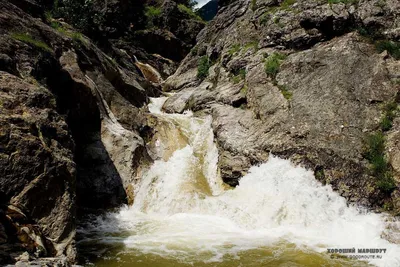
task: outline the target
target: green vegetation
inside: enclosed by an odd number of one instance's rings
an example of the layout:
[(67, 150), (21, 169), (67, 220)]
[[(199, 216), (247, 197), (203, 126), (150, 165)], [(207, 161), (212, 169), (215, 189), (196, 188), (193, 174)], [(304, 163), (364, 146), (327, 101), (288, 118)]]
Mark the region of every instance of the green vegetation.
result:
[(197, 45), (193, 47), (190, 52), (191, 52), (192, 55), (197, 55), (198, 51), (198, 46)]
[(44, 13), (45, 21), (48, 23), (50, 23), (52, 19), (52, 15), (51, 11), (45, 11)]
[(240, 93), (245, 96), (247, 95), (248, 89), (247, 83), (245, 83), (242, 88), (241, 87)]
[(382, 191), (386, 193), (390, 193), (397, 187), (393, 178), (390, 166), (384, 154), (385, 148), (385, 138), (382, 132), (380, 130), (379, 132), (372, 134), (367, 137), (367, 147), (365, 157), (369, 161), (372, 174), (376, 179), (376, 184), (378, 188)]
[(324, 169), (322, 168), (318, 168), (314, 173), (314, 175), (316, 179), (321, 181), (321, 180), (325, 178), (325, 176)]
[(204, 79), (208, 76), (209, 72), (209, 68), (211, 67), (211, 63), (208, 57), (206, 56), (202, 56), (204, 57), (201, 57), (198, 63), (197, 70), (197, 77), (200, 79)]
[(262, 25), (266, 25), (270, 18), (270, 14), (268, 13), (266, 13), (262, 15), (260, 19), (260, 24)]
[(245, 79), (246, 75), (246, 71), (245, 69), (241, 69), (237, 71), (234, 74), (233, 78), (232, 78), (234, 83), (236, 84), (240, 82), (240, 81)]
[(295, 0), (284, 0), (280, 5), (281, 9), (287, 9), (292, 5), (298, 1)]
[(155, 24), (157, 24), (157, 20), (161, 17), (162, 12), (161, 8), (152, 6), (147, 6), (145, 10), (145, 14), (147, 21), (148, 26), (150, 27), (154, 27)]
[(25, 43), (40, 49), (46, 52), (52, 52), (53, 50), (45, 43), (39, 40), (35, 40), (33, 37), (28, 34), (22, 33), (12, 33), (11, 36), (13, 39), (18, 40)]
[(191, 17), (200, 21), (203, 21), (203, 19), (198, 15), (189, 7), (186, 6), (182, 4), (180, 4), (179, 3), (178, 8), (181, 12), (185, 13)]
[(246, 43), (244, 47), (244, 51), (246, 52), (251, 49), (254, 49), (256, 52), (258, 49), (258, 43), (260, 42), (256, 41), (254, 41)]
[(340, 3), (349, 4), (356, 4), (360, 1), (358, 0), (328, 0), (328, 3), (331, 4), (336, 4)]
[(241, 47), (240, 44), (235, 44), (229, 49), (228, 54), (232, 56), (233, 55), (237, 53), (239, 50), (240, 52)]
[(278, 17), (275, 17), (274, 19), (274, 23), (280, 27), (281, 28), (283, 28), (285, 25), (279, 20), (282, 18)]
[(257, 8), (257, 0), (252, 0), (251, 5), (252, 12), (253, 10), (254, 12)]
[(397, 60), (399, 60), (400, 58), (400, 42), (396, 42), (387, 40), (380, 40), (375, 43), (375, 46), (378, 52), (380, 52), (380, 53), (386, 50), (391, 56)]
[(85, 42), (81, 33), (70, 30), (65, 29), (61, 23), (56, 21), (51, 21), (50, 24), (50, 26), (62, 34), (67, 36), (71, 38), (75, 42), (80, 43)]
[(377, 51), (380, 53), (387, 51), (389, 55), (391, 55), (394, 59), (399, 60), (400, 60), (400, 42), (382, 39), (378, 39), (381, 37), (381, 33), (372, 31), (366, 28), (361, 27), (357, 29), (357, 32), (362, 36), (369, 42), (374, 44)]
[(398, 110), (398, 105), (396, 102), (392, 102), (388, 104), (387, 104), (384, 109), (384, 115), (380, 122), (380, 126), (383, 132), (384, 131), (388, 131), (392, 128), (393, 124), (393, 121), (397, 114), (396, 114)]
[(71, 25), (83, 32), (88, 33), (92, 33), (99, 30), (101, 25), (105, 24), (105, 17), (103, 13), (95, 6), (95, 1), (89, 0), (55, 0), (54, 3), (53, 8), (46, 16), (46, 20), (52, 19), (49, 17), (62, 18)]
[(286, 59), (286, 55), (279, 53), (276, 52), (267, 57), (267, 58), (265, 62), (265, 70), (268, 76), (275, 78), (280, 69), (280, 64), (281, 66), (282, 61)]
[(78, 42), (83, 43), (84, 41), (82, 34), (78, 32), (72, 32), (72, 34), (70, 36), (74, 42)]
[(379, 189), (384, 192), (389, 194), (396, 188), (396, 184), (393, 178), (391, 167), (387, 160), (385, 156), (385, 135), (382, 133), (391, 129), (393, 125), (393, 121), (397, 114), (398, 109), (398, 105), (395, 101), (387, 104), (384, 108), (384, 115), (381, 120), (380, 125), (381, 130), (375, 133), (368, 136), (366, 141), (367, 145), (366, 147), (365, 158), (369, 161), (372, 174), (376, 179), (376, 184)]
[(280, 90), (282, 94), (285, 98), (285, 99), (289, 100), (291, 99), (293, 95), (292, 92), (288, 91), (287, 87), (283, 85), (277, 85)]
[(283, 85), (278, 85), (276, 79), (275, 79), (280, 69), (281, 64), (283, 60), (285, 60), (287, 56), (283, 54), (276, 52), (275, 52), (268, 56), (267, 57), (265, 63), (265, 71), (268, 76), (272, 78), (274, 85), (278, 87), (280, 90), (283, 96), (288, 100), (292, 99), (293, 94)]

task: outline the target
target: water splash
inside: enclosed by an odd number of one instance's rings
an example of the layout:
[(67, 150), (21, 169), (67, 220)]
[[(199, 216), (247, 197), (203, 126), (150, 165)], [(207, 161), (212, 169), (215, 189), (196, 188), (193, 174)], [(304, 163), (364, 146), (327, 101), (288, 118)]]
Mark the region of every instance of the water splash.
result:
[[(143, 177), (132, 207), (124, 207), (118, 213), (110, 214), (103, 220), (99, 220), (95, 225), (97, 231), (104, 233), (128, 233), (123, 239), (119, 238), (114, 242), (122, 242), (128, 250), (169, 258), (173, 258), (183, 262), (198, 261), (213, 263), (224, 261), (226, 255), (243, 255), (246, 251), (259, 250), (272, 251), (272, 258), (281, 257), (294, 247), (299, 254), (312, 251), (323, 253), (329, 248), (383, 248), (388, 249), (381, 259), (369, 260), (370, 263), (380, 266), (400, 266), (400, 247), (380, 237), (385, 229), (385, 217), (381, 215), (367, 212), (355, 207), (347, 205), (345, 199), (341, 197), (328, 186), (322, 186), (314, 177), (312, 172), (294, 165), (288, 161), (271, 156), (268, 162), (251, 168), (235, 189), (225, 189), (218, 173), (217, 165), (218, 153), (214, 143), (210, 117), (196, 118), (190, 112), (183, 115), (162, 113), (161, 108), (165, 99), (152, 99), (151, 112), (179, 128), (187, 138), (187, 145), (176, 150), (168, 160), (159, 159)], [(331, 264), (327, 258), (324, 264)], [(355, 261), (349, 264), (355, 266)]]

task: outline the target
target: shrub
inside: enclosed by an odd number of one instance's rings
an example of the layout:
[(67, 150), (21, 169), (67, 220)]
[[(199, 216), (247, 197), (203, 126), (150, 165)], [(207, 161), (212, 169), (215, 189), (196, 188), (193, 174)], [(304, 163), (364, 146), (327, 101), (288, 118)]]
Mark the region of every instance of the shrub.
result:
[(206, 56), (202, 56), (204, 57), (201, 57), (198, 63), (197, 70), (197, 77), (200, 79), (204, 79), (208, 76), (209, 72), (209, 67), (210, 69), (211, 65), (209, 58)]
[(371, 172), (375, 176), (376, 180), (376, 184), (378, 188), (382, 191), (387, 193), (391, 193), (396, 187), (396, 185), (392, 175), (390, 166), (384, 154), (385, 150), (385, 138), (382, 132), (379, 131), (367, 137), (367, 149), (365, 154), (365, 158), (369, 160)]
[(279, 53), (274, 53), (267, 57), (265, 64), (265, 70), (268, 76), (275, 78), (280, 69), (280, 64), (281, 66), (282, 61), (286, 59), (286, 55)]
[(145, 15), (147, 19), (148, 26), (151, 27), (152, 27), (157, 24), (157, 20), (161, 17), (162, 12), (161, 8), (151, 6), (147, 6), (145, 11)]
[(233, 55), (237, 53), (239, 50), (240, 52), (241, 47), (240, 44), (235, 44), (229, 49), (228, 54), (232, 56)]
[(358, 0), (328, 0), (328, 3), (331, 4), (336, 4), (340, 3), (349, 4), (356, 4), (360, 1)]
[(285, 98), (285, 99), (289, 100), (291, 99), (293, 95), (292, 92), (289, 91), (286, 86), (282, 85), (278, 85), (278, 87), (280, 90), (282, 94)]
[(246, 96), (248, 91), (248, 87), (246, 83), (245, 83), (241, 89), (240, 92), (242, 95)]
[(271, 17), (269, 13), (266, 13), (262, 15), (259, 21), (260, 24), (262, 25), (266, 25), (268, 22), (270, 18)]
[(185, 13), (191, 17), (197, 20), (202, 21), (204, 20), (200, 17), (200, 16), (195, 13), (194, 13), (192, 9), (188, 7), (183, 4), (179, 4), (178, 7), (179, 10), (183, 13)]
[(251, 41), (253, 42), (246, 43), (246, 45), (244, 47), (244, 51), (246, 52), (251, 49), (255, 49), (257, 52), (258, 47), (258, 43), (260, 42), (256, 41)]
[(235, 72), (233, 78), (232, 78), (234, 83), (236, 84), (240, 82), (240, 81), (245, 79), (246, 75), (246, 73), (245, 69), (240, 69), (240, 70)]
[(282, 5), (280, 5), (282, 9), (288, 9), (289, 7), (290, 6), (294, 4), (295, 2), (296, 4), (296, 0), (285, 0), (280, 4)]
[(257, 9), (257, 0), (252, 0), (251, 8), (253, 12), (254, 11)]
[(380, 53), (386, 50), (391, 56), (397, 60), (399, 60), (400, 58), (400, 42), (396, 42), (387, 40), (380, 40), (375, 43), (375, 46), (378, 52)]
[(13, 39), (18, 40), (25, 43), (40, 49), (46, 52), (52, 52), (52, 49), (45, 43), (39, 40), (35, 40), (33, 37), (28, 34), (22, 33), (12, 33), (11, 36)]
[(78, 29), (83, 32), (88, 33), (93, 31), (103, 24), (104, 20), (104, 14), (98, 12), (94, 5), (94, 1), (90, 0), (67, 0), (59, 1), (61, 0), (56, 0), (53, 7), (52, 13), (56, 18), (60, 17), (64, 18), (70, 24), (74, 26), (74, 28)]
[(381, 118), (380, 126), (383, 132), (384, 131), (388, 131), (392, 128), (393, 124), (393, 121), (396, 116), (396, 113), (398, 108), (398, 104), (396, 102), (392, 102), (388, 104), (387, 104), (384, 109), (384, 115), (382, 119)]

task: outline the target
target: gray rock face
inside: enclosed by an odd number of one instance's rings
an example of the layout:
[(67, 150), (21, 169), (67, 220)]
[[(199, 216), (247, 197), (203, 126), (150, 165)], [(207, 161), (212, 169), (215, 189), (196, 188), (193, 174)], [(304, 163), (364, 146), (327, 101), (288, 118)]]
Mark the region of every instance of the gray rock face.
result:
[[(196, 52), (189, 54), (181, 64), (176, 73), (165, 82), (164, 91), (178, 90), (162, 107), (168, 112), (182, 112), (187, 108), (195, 111), (206, 110), (213, 115), (213, 127), (220, 153), (219, 163), (223, 180), (232, 185), (237, 185), (239, 179), (251, 165), (267, 160), (269, 153), (287, 158), (315, 171), (316, 178), (331, 185), (349, 200), (369, 206), (379, 207), (386, 201), (394, 201), (397, 190), (393, 192), (391, 200), (377, 188), (375, 178), (371, 176), (368, 161), (364, 158), (365, 140), (368, 134), (378, 131), (385, 104), (398, 100), (399, 87), (396, 80), (400, 74), (397, 60), (385, 52), (380, 55), (371, 42), (353, 30), (365, 27), (376, 36), (397, 40), (399, 3), (388, 1), (379, 6), (373, 1), (360, 1), (359, 5), (331, 4), (321, 1), (303, 1), (287, 6), (278, 1), (259, 1), (254, 5), (252, 1), (235, 1), (223, 7), (215, 19), (199, 34)], [(397, 153), (397, 131), (393, 129), (389, 134), (387, 145), (392, 166), (396, 171)], [(206, 79), (202, 80), (196, 77), (199, 57), (207, 56), (212, 63)], [(265, 63), (275, 55), (279, 55), (275, 63)], [(265, 67), (271, 68), (269, 74)]]
[[(82, 208), (110, 208), (133, 201), (133, 184), (138, 173), (144, 169), (150, 161), (141, 133), (147, 126), (147, 119), (143, 109), (150, 96), (157, 96), (157, 86), (147, 81), (133, 68), (120, 66), (98, 48), (85, 36), (73, 38), (73, 29), (64, 24), (65, 31), (57, 31), (7, 1), (0, 1), (0, 8), (0, 198), (0, 264), (11, 263), (16, 260), (26, 265), (40, 263), (37, 257), (57, 257), (53, 260), (49, 259), (49, 264), (68, 266), (76, 260), (75, 241), (76, 215), (77, 204)], [(28, 251), (28, 259), (15, 259), (23, 251)], [(128, 55), (121, 53), (125, 61), (131, 60)]]
[[(34, 243), (33, 247), (27, 244), (25, 248), (35, 253), (38, 246), (49, 251), (41, 255), (57, 255), (68, 254), (70, 260), (74, 260), (75, 254), (73, 241), (75, 234), (75, 187), (76, 169), (73, 161), (74, 143), (69, 134), (67, 125), (64, 120), (56, 111), (54, 98), (48, 90), (40, 86), (30, 84), (17, 77), (4, 72), (0, 72), (0, 94), (1, 104), (0, 119), (1, 123), (0, 132), (0, 173), (2, 178), (0, 182), (0, 190), (5, 196), (5, 200), (18, 210), (20, 215), (16, 216), (8, 208), (7, 215), (8, 224), (15, 225), (18, 237), (23, 244)], [(21, 238), (19, 232), (29, 228), (36, 223), (39, 228), (37, 233), (39, 240), (31, 237)]]

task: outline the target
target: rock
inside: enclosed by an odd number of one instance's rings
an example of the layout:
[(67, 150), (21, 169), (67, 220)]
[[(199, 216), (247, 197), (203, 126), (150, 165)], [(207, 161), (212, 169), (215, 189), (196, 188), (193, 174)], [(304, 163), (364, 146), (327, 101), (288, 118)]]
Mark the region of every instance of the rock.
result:
[(162, 29), (150, 29), (136, 32), (134, 37), (136, 42), (138, 46), (145, 47), (147, 52), (154, 54), (159, 54), (165, 57), (175, 61), (180, 61), (187, 53), (191, 47), (183, 42), (172, 33), (170, 31)]
[[(168, 0), (164, 0), (164, 1), (161, 7), (162, 8), (161, 21), (163, 27), (172, 33), (186, 44), (192, 47), (196, 42), (196, 36), (205, 25), (205, 22), (200, 19), (200, 18), (188, 13), (183, 9), (181, 9), (176, 1)], [(184, 54), (186, 55), (188, 51)]]
[(400, 183), (400, 120), (397, 118), (394, 123), (394, 127), (393, 128), (388, 135), (387, 142), (386, 147), (387, 145), (388, 156), (389, 162), (393, 168), (394, 173), (394, 177), (397, 182)]
[[(190, 53), (183, 61), (175, 74), (167, 79), (164, 85), (166, 91), (177, 91), (162, 107), (168, 112), (182, 112), (187, 109), (211, 112), (213, 119), (213, 128), (220, 155), (219, 162), (222, 178), (231, 185), (237, 185), (250, 166), (267, 160), (269, 153), (289, 159), (314, 171), (321, 183), (328, 183), (347, 199), (368, 206), (378, 207), (383, 205), (387, 197), (377, 188), (375, 178), (370, 175), (368, 162), (364, 157), (366, 135), (378, 131), (384, 104), (398, 100), (398, 88), (393, 81), (399, 77), (397, 61), (388, 54), (379, 54), (372, 43), (353, 30), (368, 24), (367, 17), (380, 22), (376, 28), (388, 39), (397, 30), (397, 3), (389, 2), (382, 3), (381, 13), (371, 6), (373, 1), (361, 1), (359, 6), (348, 4), (328, 4), (316, 1), (302, 1), (285, 7), (280, 1), (260, 0), (253, 5), (251, 1), (220, 2), (221, 8), (217, 16), (200, 33), (197, 38), (196, 52)], [(392, 166), (396, 169), (397, 132), (395, 127), (389, 134), (387, 146)], [(206, 78), (202, 81), (197, 78), (197, 64), (202, 56), (207, 56), (212, 63)], [(280, 58), (274, 76), (265, 72), (267, 57), (278, 54)]]
[[(1, 256), (2, 263), (10, 263), (10, 255), (20, 254), (22, 250), (29, 252), (30, 264), (59, 264), (69, 266), (76, 261), (75, 241), (76, 207), (97, 209), (112, 208), (128, 202), (132, 197), (137, 178), (147, 167), (151, 161), (141, 134), (148, 126), (144, 108), (150, 96), (157, 96), (159, 85), (146, 80), (125, 54), (120, 57), (127, 62), (126, 67), (120, 65), (104, 53), (85, 36), (76, 34), (73, 28), (64, 23), (65, 31), (58, 31), (31, 16), (8, 1), (1, 1), (0, 6), (0, 99), (0, 194), (1, 205), (8, 206), (7, 215), (0, 216), (0, 225), (4, 226), (0, 231)], [(40, 257), (53, 258), (49, 263), (44, 263)]]
[[(61, 255), (71, 244), (74, 235), (75, 221), (75, 205), (74, 201), (75, 195), (74, 187), (75, 181), (75, 164), (73, 160), (74, 143), (70, 138), (67, 125), (61, 116), (56, 111), (55, 100), (49, 91), (42, 87), (30, 84), (17, 77), (4, 72), (0, 72), (0, 93), (2, 101), (2, 108), (0, 112), (0, 121), (2, 126), (0, 130), (1, 163), (0, 172), (3, 178), (0, 182), (0, 191), (4, 192), (10, 203), (39, 223), (41, 233), (54, 245), (59, 244), (55, 251)], [(17, 215), (17, 219), (26, 215)]]

